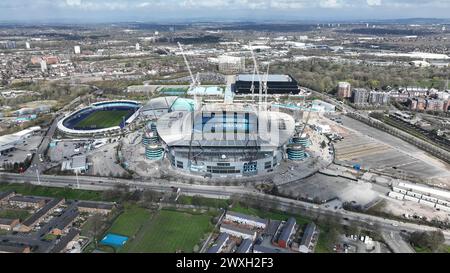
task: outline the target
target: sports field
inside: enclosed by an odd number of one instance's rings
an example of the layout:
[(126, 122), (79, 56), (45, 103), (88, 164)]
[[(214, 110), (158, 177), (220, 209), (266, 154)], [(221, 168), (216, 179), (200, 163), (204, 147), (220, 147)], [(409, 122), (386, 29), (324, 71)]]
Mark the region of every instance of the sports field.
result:
[(108, 231), (108, 233), (115, 233), (120, 235), (124, 235), (129, 237), (135, 235), (142, 226), (149, 220), (151, 215), (149, 211), (143, 208), (135, 206), (129, 206), (131, 207), (126, 207), (124, 212), (116, 219), (111, 227)]
[(116, 220), (108, 231), (114, 233), (124, 235), (130, 238), (123, 248), (118, 249), (119, 252), (148, 253), (172, 253), (180, 250), (186, 252), (192, 252), (195, 245), (199, 245), (201, 240), (206, 234), (212, 230), (213, 226), (210, 222), (211, 216), (206, 214), (193, 214), (185, 212), (166, 210), (162, 210), (152, 213), (145, 209), (135, 206), (126, 208), (124, 212)]
[(77, 123), (74, 127), (77, 128), (91, 128), (100, 129), (107, 128), (115, 126), (119, 126), (122, 121), (123, 117), (127, 117), (131, 111), (129, 110), (105, 110), (103, 111), (98, 111), (92, 113), (84, 119)]

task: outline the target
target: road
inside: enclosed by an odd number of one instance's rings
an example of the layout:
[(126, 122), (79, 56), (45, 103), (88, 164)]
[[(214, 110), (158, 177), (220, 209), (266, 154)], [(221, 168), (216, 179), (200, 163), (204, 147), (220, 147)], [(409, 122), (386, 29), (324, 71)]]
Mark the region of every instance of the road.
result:
[(30, 175), (32, 174), (36, 175), (36, 171), (40, 174), (46, 169), (45, 164), (46, 163), (41, 163), (40, 160), (39, 155), (44, 153), (48, 146), (57, 128), (57, 125), (59, 121), (63, 116), (62, 115), (58, 115), (53, 121), (46, 134), (40, 144), (34, 156), (33, 157), (30, 167), (25, 171), (25, 173)]
[(414, 249), (413, 249), (409, 243), (408, 243), (402, 238), (401, 233), (400, 233), (392, 231), (390, 232), (383, 232), (381, 233), (384, 240), (388, 245), (394, 253), (415, 253)]
[[(341, 218), (342, 223), (354, 223), (363, 226), (377, 226), (377, 228), (385, 232), (393, 232), (398, 234), (405, 230), (409, 232), (420, 231), (431, 231), (437, 229), (429, 226), (397, 221), (375, 216), (338, 209), (336, 210), (332, 207), (319, 206), (311, 203), (261, 193), (254, 189), (241, 186), (217, 186), (195, 185), (165, 181), (156, 179), (152, 181), (136, 181), (121, 179), (81, 176), (79, 176), (80, 189), (97, 190), (105, 190), (110, 189), (118, 184), (127, 185), (132, 189), (137, 189), (141, 190), (148, 189), (163, 192), (168, 192), (172, 191), (172, 187), (179, 187), (182, 193), (189, 195), (201, 195), (206, 197), (219, 198), (229, 198), (234, 195), (250, 194), (255, 198), (262, 201), (263, 205), (269, 207), (277, 207), (277, 209), (284, 211), (289, 211), (293, 209), (303, 209), (306, 213)], [(71, 187), (76, 188), (76, 178), (73, 176), (63, 176), (41, 175), (41, 185), (45, 186), (62, 187)], [(0, 177), (1, 182), (29, 183), (38, 184), (36, 177), (28, 175), (3, 173)], [(447, 243), (450, 244), (450, 231), (444, 230), (443, 232)]]

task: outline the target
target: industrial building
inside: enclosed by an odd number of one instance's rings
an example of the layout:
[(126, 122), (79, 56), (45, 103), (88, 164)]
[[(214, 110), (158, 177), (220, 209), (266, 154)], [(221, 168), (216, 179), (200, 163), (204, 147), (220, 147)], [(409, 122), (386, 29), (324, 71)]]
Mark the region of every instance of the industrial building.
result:
[(42, 129), (38, 126), (34, 126), (18, 132), (13, 134), (8, 135), (0, 136), (0, 154), (2, 155), (11, 151), (15, 150), (15, 146), (21, 142), (25, 139), (38, 132)]
[(206, 105), (200, 110), (194, 112), (174, 111), (162, 116), (157, 122), (157, 130), (172, 166), (178, 170), (205, 176), (230, 176), (237, 177), (248, 176), (272, 172), (274, 168), (278, 166), (283, 157), (284, 147), (295, 132), (295, 123), (293, 117), (285, 113), (268, 111), (260, 111), (253, 109), (251, 105), (241, 104), (236, 104), (231, 105), (216, 103)]
[(299, 94), (300, 90), (297, 81), (289, 75), (274, 74), (264, 75), (242, 74), (236, 75), (236, 82), (234, 88), (234, 93), (237, 95), (243, 95), (252, 94), (252, 84), (254, 87), (254, 93), (258, 95), (260, 81), (263, 82), (267, 81), (267, 94), (273, 94), (284, 95), (295, 94), (293, 95)]

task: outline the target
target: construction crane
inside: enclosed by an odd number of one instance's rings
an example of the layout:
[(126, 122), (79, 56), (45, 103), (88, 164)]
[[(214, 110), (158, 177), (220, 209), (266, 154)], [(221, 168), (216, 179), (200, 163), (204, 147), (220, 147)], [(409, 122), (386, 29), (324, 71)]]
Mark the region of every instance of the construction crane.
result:
[(267, 99), (268, 85), (268, 81), (269, 73), (270, 61), (267, 65), (267, 69), (264, 82), (264, 86), (265, 102), (265, 108), (266, 112), (268, 110), (267, 103)]
[[(249, 49), (250, 49), (254, 65), (254, 72), (256, 72), (257, 78), (258, 76), (259, 86), (259, 97), (258, 110), (260, 109), (262, 97), (262, 83), (261, 78), (259, 73), (259, 69), (258, 67), (256, 58), (252, 47), (251, 43), (249, 43)], [(254, 88), (253, 86), (252, 95), (252, 99), (253, 101), (254, 91), (253, 93)], [(252, 87), (254, 82), (252, 78)], [(256, 74), (252, 74), (254, 75)]]
[[(193, 74), (188, 61), (186, 57), (185, 53), (180, 43), (178, 41), (178, 45), (188, 70), (192, 81), (189, 87), (188, 92), (192, 90), (196, 87), (200, 85), (200, 83), (198, 79), (199, 78), (199, 74), (198, 72), (195, 78)], [(194, 131), (195, 133), (194, 126), (194, 117), (195, 111), (191, 112), (191, 123), (192, 121), (191, 134), (189, 143), (188, 160), (188, 165), (190, 169), (192, 162), (191, 161), (192, 153), (192, 144), (194, 137)], [(198, 106), (196, 93), (194, 91), (194, 103), (197, 103)]]
[[(199, 79), (199, 73), (197, 73), (197, 77), (193, 77), (195, 76), (193, 74), (185, 53), (181, 44), (178, 41), (178, 45), (185, 63), (187, 68), (192, 82), (191, 83), (189, 89), (191, 90), (196, 87), (200, 85)], [(194, 95), (195, 97), (195, 94)]]
[(309, 121), (311, 110), (312, 109), (309, 109), (306, 119), (306, 120), (302, 129), (299, 135), (300, 138), (302, 136), (307, 125)]

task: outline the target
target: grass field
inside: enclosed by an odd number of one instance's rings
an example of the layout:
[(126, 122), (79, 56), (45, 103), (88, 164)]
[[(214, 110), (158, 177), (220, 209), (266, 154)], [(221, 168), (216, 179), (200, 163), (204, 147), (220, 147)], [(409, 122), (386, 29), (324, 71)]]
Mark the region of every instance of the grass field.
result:
[(112, 110), (110, 111), (106, 110), (104, 111), (98, 111), (92, 113), (84, 119), (77, 123), (74, 127), (77, 128), (94, 128), (99, 129), (117, 126), (122, 122), (123, 117), (126, 117), (131, 112), (128, 110)]
[(183, 195), (179, 197), (178, 202), (180, 204), (193, 205), (197, 205), (210, 207), (217, 208), (225, 208), (229, 206), (228, 200), (224, 199), (217, 199), (209, 198), (198, 196), (195, 197), (191, 196)]
[(120, 252), (147, 253), (172, 253), (180, 250), (184, 252), (192, 252), (195, 245), (198, 245), (206, 233), (211, 231), (213, 227), (210, 221), (210, 216), (202, 214), (192, 214), (185, 212), (166, 210), (161, 210), (154, 215), (148, 222), (144, 224), (134, 239), (129, 241), (124, 248), (120, 249)]
[(25, 210), (15, 209), (0, 209), (0, 218), (15, 219), (20, 219), (21, 222), (30, 216), (30, 214), (29, 212)]
[(102, 197), (102, 192), (98, 191), (81, 190), (66, 188), (49, 187), (32, 185), (30, 184), (20, 184), (0, 183), (0, 191), (5, 191), (12, 190), (20, 194), (25, 195), (31, 195), (51, 197), (58, 197), (75, 200), (111, 201), (115, 200), (104, 200)]
[(130, 237), (136, 234), (142, 225), (149, 220), (151, 215), (149, 211), (143, 208), (135, 206), (130, 206), (125, 208), (125, 211), (116, 219), (111, 227), (108, 231), (108, 233), (115, 233), (120, 235), (124, 235)]

